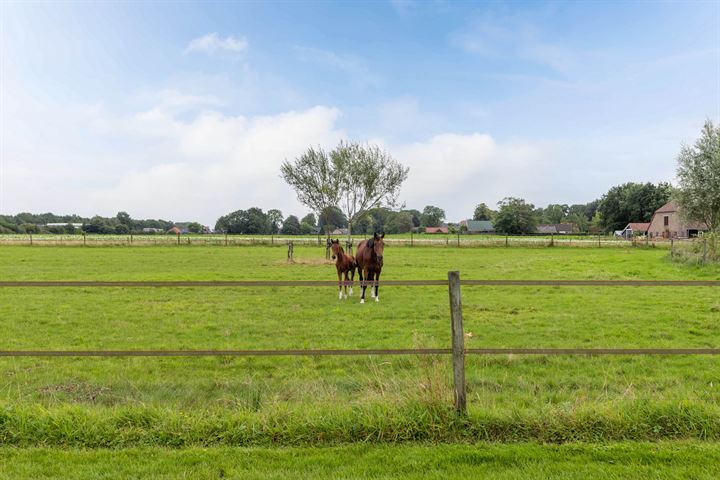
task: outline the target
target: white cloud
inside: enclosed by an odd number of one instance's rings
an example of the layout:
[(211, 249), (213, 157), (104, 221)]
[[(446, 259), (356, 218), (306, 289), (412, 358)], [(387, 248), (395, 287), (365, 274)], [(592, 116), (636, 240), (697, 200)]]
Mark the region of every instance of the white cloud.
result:
[(547, 146), (521, 142), (499, 143), (489, 135), (476, 133), (470, 134), (445, 133), (432, 137), (428, 141), (391, 147), (391, 151), (400, 162), (410, 167), (410, 175), (403, 189), (402, 199), (410, 205), (420, 208), (431, 203), (445, 208), (451, 219), (461, 219), (463, 215), (468, 215), (470, 207), (481, 202), (492, 204), (509, 195), (522, 195), (536, 180), (532, 172), (539, 170), (548, 150)]
[(224, 38), (216, 33), (210, 33), (201, 37), (195, 38), (190, 42), (185, 51), (186, 53), (193, 52), (203, 52), (212, 54), (218, 51), (224, 51), (238, 53), (246, 51), (249, 45), (246, 37), (237, 37), (230, 35)]

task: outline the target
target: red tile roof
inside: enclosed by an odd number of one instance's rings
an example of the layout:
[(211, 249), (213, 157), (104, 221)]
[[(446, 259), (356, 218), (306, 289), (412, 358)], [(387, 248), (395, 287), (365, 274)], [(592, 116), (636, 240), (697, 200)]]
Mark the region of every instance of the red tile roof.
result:
[(634, 231), (635, 232), (645, 232), (649, 229), (650, 225), (650, 223), (630, 223), (626, 226), (625, 230), (630, 229)]
[(672, 201), (670, 201), (658, 209), (655, 213), (670, 213), (678, 211), (678, 207), (676, 203)]

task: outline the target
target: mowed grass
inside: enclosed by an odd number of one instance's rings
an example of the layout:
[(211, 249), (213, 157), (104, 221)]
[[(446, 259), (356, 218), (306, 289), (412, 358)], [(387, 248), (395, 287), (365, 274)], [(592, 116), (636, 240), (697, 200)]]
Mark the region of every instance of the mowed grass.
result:
[(4, 462), (0, 478), (27, 479), (63, 478), (67, 479), (140, 478), (166, 479), (170, 478), (205, 479), (230, 478), (283, 479), (290, 477), (298, 479), (436, 479), (459, 478), (518, 479), (600, 479), (637, 478), (672, 479), (716, 479), (720, 474), (720, 449), (717, 445), (688, 442), (666, 442), (662, 443), (626, 443), (611, 445), (595, 445), (579, 444), (557, 446), (530, 444), (505, 445), (489, 444), (465, 445), (360, 445), (326, 448), (195, 448), (181, 450), (171, 450), (155, 448), (136, 448), (124, 450), (63, 450), (42, 448), (24, 449), (0, 448), (0, 461)]
[[(0, 442), (10, 445), (73, 445), (77, 446), (317, 444), (360, 441), (417, 441), (539, 440), (552, 442), (668, 438), (720, 438), (720, 371), (715, 357), (561, 357), (493, 356), (468, 358), (469, 417), (457, 418), (451, 410), (449, 357), (384, 357), (230, 358), (3, 358), (0, 362)], [(450, 333), (447, 289), (443, 287), (381, 287), (381, 302), (360, 305), (358, 288), (351, 300), (339, 301), (335, 288), (0, 288), (0, 349), (227, 349), (448, 347)], [(630, 287), (466, 287), (462, 293), (468, 347), (720, 347), (720, 291), (712, 288)], [(296, 263), (288, 264), (283, 247), (180, 247), (0, 248), (0, 280), (333, 280), (335, 266), (325, 262), (323, 248), (295, 247)], [(720, 268), (672, 264), (664, 251), (641, 248), (618, 249), (422, 248), (387, 248), (383, 279), (445, 279), (450, 269), (469, 279), (720, 279)]]

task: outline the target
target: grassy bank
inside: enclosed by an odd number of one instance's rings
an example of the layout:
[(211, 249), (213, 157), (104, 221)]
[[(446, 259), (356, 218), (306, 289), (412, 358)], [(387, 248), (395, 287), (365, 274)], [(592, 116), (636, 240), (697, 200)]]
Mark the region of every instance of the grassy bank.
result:
[(230, 478), (283, 479), (291, 472), (294, 479), (377, 479), (416, 478), (431, 479), (462, 478), (517, 479), (593, 479), (636, 478), (677, 479), (681, 478), (714, 479), (720, 475), (720, 449), (717, 445), (691, 442), (665, 442), (661, 443), (628, 443), (597, 445), (577, 444), (557, 446), (533, 444), (500, 445), (494, 444), (460, 445), (360, 445), (326, 448), (193, 448), (181, 450), (153, 448), (137, 448), (122, 450), (51, 449), (47, 448), (22, 449), (0, 448), (0, 459), (4, 468), (0, 470), (0, 478), (24, 479), (62, 478), (71, 479), (124, 478), (182, 478), (205, 479)]

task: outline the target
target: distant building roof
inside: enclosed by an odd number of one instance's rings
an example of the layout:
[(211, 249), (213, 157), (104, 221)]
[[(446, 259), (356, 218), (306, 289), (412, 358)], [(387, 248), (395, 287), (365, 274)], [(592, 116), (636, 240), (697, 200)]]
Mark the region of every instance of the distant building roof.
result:
[(429, 234), (438, 233), (445, 233), (445, 234), (449, 233), (449, 231), (448, 227), (426, 227), (425, 232), (426, 233), (431, 233)]
[(491, 232), (495, 231), (492, 221), (484, 221), (469, 220), (460, 223), (466, 225), (469, 233)]
[(650, 225), (649, 221), (648, 223), (629, 223), (625, 228), (623, 231), (631, 230), (634, 232), (647, 232), (650, 226)]
[(168, 230), (168, 234), (169, 233), (179, 234), (182, 233), (181, 229), (178, 229), (180, 228), (174, 226)]
[(537, 232), (540, 233), (558, 233), (556, 226), (557, 225), (551, 224), (541, 224), (537, 226)]
[(570, 233), (574, 232), (578, 230), (576, 224), (572, 223), (561, 223), (555, 225), (556, 229), (559, 233)]
[(657, 213), (670, 213), (675, 212), (679, 210), (678, 206), (675, 202), (671, 201), (670, 201), (654, 212)]

